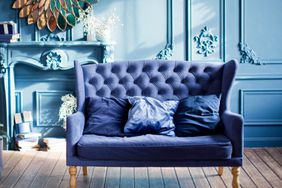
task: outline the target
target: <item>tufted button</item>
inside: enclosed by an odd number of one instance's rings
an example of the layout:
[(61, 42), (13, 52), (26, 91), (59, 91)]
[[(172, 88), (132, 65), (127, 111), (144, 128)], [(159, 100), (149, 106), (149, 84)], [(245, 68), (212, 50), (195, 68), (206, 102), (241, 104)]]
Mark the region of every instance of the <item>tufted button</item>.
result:
[(126, 95), (126, 91), (124, 87), (120, 86), (119, 86), (115, 88), (111, 91), (111, 95), (113, 96), (120, 97), (124, 97)]
[(191, 66), (189, 70), (190, 73), (194, 73), (197, 72), (198, 68), (195, 66)]
[(168, 84), (169, 84), (173, 82), (173, 79), (171, 77), (169, 78), (164, 82)]
[(158, 69), (158, 72), (163, 72), (168, 70), (169, 68), (169, 66), (164, 64), (165, 65), (161, 65)]
[(153, 65), (146, 64), (148, 65), (144, 65), (144, 68), (143, 66), (142, 72), (147, 72), (151, 71), (153, 67), (151, 66)]
[(96, 92), (96, 95), (101, 96), (105, 96), (106, 97), (110, 96), (110, 91), (109, 87), (105, 86), (104, 86)]
[(132, 64), (128, 66), (127, 71), (129, 73), (133, 73), (137, 71), (137, 65)]
[(126, 95), (129, 96), (140, 96), (141, 95), (141, 91), (140, 87), (139, 87), (135, 85), (132, 86), (128, 89), (126, 89)]
[(203, 72), (211, 72), (212, 71), (212, 67), (207, 66), (207, 67), (204, 68)]
[(113, 73), (117, 73), (121, 72), (121, 67), (117, 65), (113, 65), (111, 69), (112, 74)]
[(176, 72), (180, 72), (185, 68), (184, 65), (177, 65), (174, 69), (173, 71)]

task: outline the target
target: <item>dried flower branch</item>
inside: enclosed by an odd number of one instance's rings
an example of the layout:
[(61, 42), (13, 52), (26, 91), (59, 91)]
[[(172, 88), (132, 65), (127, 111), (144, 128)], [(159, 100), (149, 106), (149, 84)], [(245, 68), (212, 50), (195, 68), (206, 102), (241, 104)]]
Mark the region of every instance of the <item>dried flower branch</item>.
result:
[(78, 20), (83, 23), (83, 30), (85, 35), (94, 31), (95, 31), (97, 36), (105, 37), (105, 35), (110, 35), (110, 33), (115, 26), (120, 23), (120, 19), (117, 15), (116, 13), (116, 9), (113, 9), (110, 13), (110, 14), (105, 17), (99, 18), (94, 16), (93, 13), (93, 9), (89, 7), (90, 8), (88, 8), (80, 13), (81, 16), (80, 17)]
[(71, 94), (67, 94), (63, 96), (62, 95), (61, 99), (63, 103), (62, 104), (59, 110), (59, 120), (65, 120), (67, 116), (68, 116), (72, 114), (76, 111), (77, 107), (77, 101), (75, 97)]

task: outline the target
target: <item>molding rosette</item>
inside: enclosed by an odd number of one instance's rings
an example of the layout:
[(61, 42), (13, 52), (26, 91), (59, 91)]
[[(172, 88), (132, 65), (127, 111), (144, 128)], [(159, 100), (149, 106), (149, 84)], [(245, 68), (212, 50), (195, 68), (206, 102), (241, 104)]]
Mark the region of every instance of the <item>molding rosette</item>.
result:
[(197, 44), (197, 48), (200, 50), (197, 50), (197, 53), (200, 54), (204, 54), (205, 57), (214, 53), (214, 48), (216, 48), (216, 44), (218, 41), (218, 36), (213, 35), (213, 33), (209, 30), (207, 26), (205, 26), (201, 31), (199, 35), (194, 37), (194, 40)]
[(163, 49), (157, 54), (155, 59), (159, 59), (166, 60), (170, 59), (170, 58), (173, 54), (173, 46), (171, 44), (167, 44), (164, 49)]
[(241, 56), (240, 63), (248, 63), (256, 65), (263, 65), (263, 64), (260, 59), (256, 54), (247, 44), (243, 43), (239, 43), (238, 47), (239, 47), (240, 54)]
[(44, 42), (49, 41), (64, 41), (64, 38), (57, 35), (58, 34), (51, 33), (45, 36), (42, 36), (40, 39), (40, 41), (46, 41)]
[(70, 65), (66, 64), (68, 63), (68, 57), (66, 53), (64, 51), (55, 49), (55, 50), (48, 51), (44, 53), (43, 54), (42, 56), (43, 60), (43, 64), (46, 69), (55, 70), (61, 70), (68, 67)]

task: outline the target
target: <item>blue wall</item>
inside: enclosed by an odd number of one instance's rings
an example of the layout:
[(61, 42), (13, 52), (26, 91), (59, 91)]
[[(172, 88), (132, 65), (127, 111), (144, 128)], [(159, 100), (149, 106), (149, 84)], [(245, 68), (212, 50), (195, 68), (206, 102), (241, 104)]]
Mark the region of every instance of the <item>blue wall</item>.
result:
[[(174, 43), (172, 59), (200, 61), (218, 61), (223, 62), (235, 58), (241, 62), (231, 97), (231, 107), (232, 111), (240, 113), (245, 117), (245, 145), (250, 146), (282, 146), (282, 37), (281, 33), (282, 27), (282, 21), (281, 0), (181, 0), (173, 1), (173, 13), (172, 17), (173, 25), (173, 34), (167, 20), (167, 0), (108, 0), (97, 3), (93, 12), (99, 16), (106, 16), (114, 7), (123, 25), (115, 27), (112, 38), (116, 41), (115, 50), (115, 60), (140, 59), (153, 59), (172, 39)], [(209, 37), (214, 46), (210, 54), (198, 53), (198, 44), (195, 37), (200, 37), (201, 32), (206, 26), (209, 31)], [(11, 3), (0, 1), (0, 8), (1, 15), (0, 20), (16, 20), (16, 11), (10, 9)], [(34, 40), (34, 26), (27, 26), (24, 20), (22, 20), (22, 41)], [(82, 30), (80, 24), (73, 29), (73, 40), (82, 39)], [(44, 36), (47, 31), (39, 32), (39, 36)], [(19, 82), (23, 87), (25, 83)], [(65, 32), (59, 35), (65, 36)]]

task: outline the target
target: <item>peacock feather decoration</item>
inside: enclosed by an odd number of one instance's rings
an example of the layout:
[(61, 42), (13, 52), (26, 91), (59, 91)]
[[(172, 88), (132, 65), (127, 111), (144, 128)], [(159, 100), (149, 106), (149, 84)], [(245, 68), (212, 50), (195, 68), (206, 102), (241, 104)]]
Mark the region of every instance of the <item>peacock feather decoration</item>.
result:
[(36, 24), (40, 30), (46, 27), (53, 33), (57, 28), (64, 32), (68, 27), (75, 27), (77, 20), (80, 16), (81, 10), (84, 10), (91, 6), (99, 0), (15, 0), (12, 6), (12, 8), (16, 9), (20, 9), (19, 14), (19, 18), (27, 18), (27, 24)]

